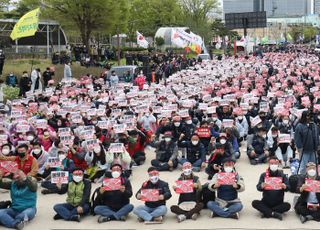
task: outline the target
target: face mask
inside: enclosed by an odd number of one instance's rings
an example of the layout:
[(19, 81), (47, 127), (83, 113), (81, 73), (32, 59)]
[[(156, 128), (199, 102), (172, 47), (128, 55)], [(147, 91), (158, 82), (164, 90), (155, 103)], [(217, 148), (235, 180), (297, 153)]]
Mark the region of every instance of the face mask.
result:
[(309, 169), (311, 170), (307, 170), (309, 171), (307, 172), (310, 177), (312, 177), (316, 176), (316, 170), (314, 169)]
[(25, 152), (20, 152), (22, 153), (18, 153), (19, 158), (24, 158), (26, 154)]
[(199, 141), (192, 141), (192, 145), (197, 145)]
[(46, 132), (45, 131), (44, 136), (49, 136), (49, 134), (50, 133)]
[(275, 138), (279, 135), (276, 134), (273, 134), (272, 137)]
[(117, 171), (114, 171), (111, 173), (113, 178), (119, 178), (121, 174), (121, 173)]
[(28, 141), (30, 141), (34, 140), (34, 136), (30, 135), (28, 135), (27, 138)]
[(175, 122), (174, 125), (175, 127), (179, 127), (180, 126), (180, 122)]
[(101, 149), (101, 147), (99, 146), (95, 147), (94, 148), (94, 152), (96, 153), (100, 153)]
[(4, 149), (2, 149), (2, 154), (4, 155), (8, 155), (10, 152), (10, 150), (6, 148)]
[(214, 121), (217, 121), (217, 117), (212, 117), (213, 122)]
[(242, 120), (243, 118), (243, 116), (238, 116), (238, 120)]
[(183, 172), (184, 175), (188, 176), (192, 173), (192, 169), (184, 169)]
[(218, 142), (221, 142), (219, 143), (223, 145), (227, 142), (226, 141), (225, 139), (222, 139)]
[(59, 157), (60, 162), (64, 160), (66, 157), (66, 155), (62, 154), (60, 154)]
[(41, 150), (39, 149), (35, 149), (34, 148), (33, 153), (37, 155), (40, 154)]
[(83, 180), (83, 176), (73, 176), (73, 180), (77, 183), (78, 183)]
[(186, 123), (187, 124), (189, 125), (192, 124), (192, 120), (187, 120)]
[(272, 164), (269, 166), (271, 171), (274, 172), (278, 170), (278, 165), (276, 164)]
[(153, 184), (156, 184), (158, 182), (159, 178), (159, 176), (152, 176), (151, 175), (150, 180)]
[(233, 167), (224, 167), (224, 171), (227, 173), (231, 173), (233, 171)]
[(165, 142), (170, 142), (171, 140), (171, 138), (164, 138), (165, 140)]
[(267, 134), (263, 135), (263, 138), (266, 139), (267, 138)]
[(289, 120), (283, 120), (283, 122), (286, 126), (289, 122)]

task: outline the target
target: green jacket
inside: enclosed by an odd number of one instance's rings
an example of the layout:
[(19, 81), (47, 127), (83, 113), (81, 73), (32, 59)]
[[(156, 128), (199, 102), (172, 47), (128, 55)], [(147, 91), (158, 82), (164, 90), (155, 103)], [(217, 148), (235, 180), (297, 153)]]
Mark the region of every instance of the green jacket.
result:
[(90, 196), (91, 192), (91, 182), (87, 180), (83, 180), (82, 182), (78, 183), (76, 183), (73, 181), (68, 184), (68, 190), (67, 195), (68, 195), (66, 200), (68, 204), (70, 204), (75, 207), (81, 206), (82, 208), (84, 204), (89, 203)]

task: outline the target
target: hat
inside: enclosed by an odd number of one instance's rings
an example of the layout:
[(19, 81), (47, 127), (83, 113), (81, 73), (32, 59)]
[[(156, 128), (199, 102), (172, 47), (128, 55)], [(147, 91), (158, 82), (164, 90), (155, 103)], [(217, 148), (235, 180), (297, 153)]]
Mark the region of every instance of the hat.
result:
[(227, 139), (227, 134), (225, 133), (220, 133), (219, 138), (223, 138)]
[(182, 166), (182, 168), (191, 167), (192, 167), (192, 164), (189, 162), (185, 162)]
[(109, 168), (111, 169), (115, 167), (120, 167), (121, 169), (122, 171), (122, 168), (123, 170), (122, 165), (118, 164), (114, 164)]
[(172, 132), (168, 131), (164, 133), (164, 137), (172, 137)]
[(316, 164), (313, 162), (308, 162), (306, 166), (307, 167), (316, 167)]

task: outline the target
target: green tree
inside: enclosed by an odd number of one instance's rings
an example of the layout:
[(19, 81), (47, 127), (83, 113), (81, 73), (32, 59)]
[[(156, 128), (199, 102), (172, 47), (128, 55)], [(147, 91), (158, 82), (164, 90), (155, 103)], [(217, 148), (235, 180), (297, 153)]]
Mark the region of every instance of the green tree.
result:
[(316, 28), (312, 26), (307, 26), (303, 28), (303, 32), (305, 40), (305, 42), (309, 42), (314, 40), (316, 35), (317, 35), (319, 30)]
[(224, 36), (235, 37), (237, 36), (237, 32), (235, 31), (229, 30), (231, 29), (226, 28), (225, 24), (219, 19), (215, 19), (217, 20), (213, 20), (212, 25), (212, 32), (214, 36), (218, 36), (222, 37)]
[(153, 36), (159, 27), (170, 26), (178, 26), (183, 25), (182, 16), (182, 11), (179, 4), (177, 0), (147, 0), (149, 1), (141, 0), (132, 0), (131, 3), (129, 20), (128, 24), (130, 33), (134, 34), (136, 30), (140, 31), (146, 36)]
[(2, 17), (5, 13), (5, 8), (10, 4), (10, 0), (0, 0), (0, 16)]
[(160, 47), (165, 44), (165, 40), (161, 37), (156, 37), (155, 40), (156, 45), (159, 47)]
[(181, 7), (183, 11), (185, 25), (189, 27), (191, 31), (198, 34), (202, 37), (204, 37), (206, 41), (207, 40), (211, 39), (212, 35), (211, 24), (212, 20), (212, 14), (220, 10), (219, 9), (220, 5), (218, 0), (180, 0), (181, 4)]

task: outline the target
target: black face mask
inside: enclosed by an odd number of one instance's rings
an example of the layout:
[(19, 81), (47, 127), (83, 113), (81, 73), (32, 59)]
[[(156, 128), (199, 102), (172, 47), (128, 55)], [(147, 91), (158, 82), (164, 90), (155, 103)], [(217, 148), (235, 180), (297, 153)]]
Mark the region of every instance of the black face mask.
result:
[(22, 152), (18, 153), (19, 158), (24, 158), (26, 154), (26, 152)]

